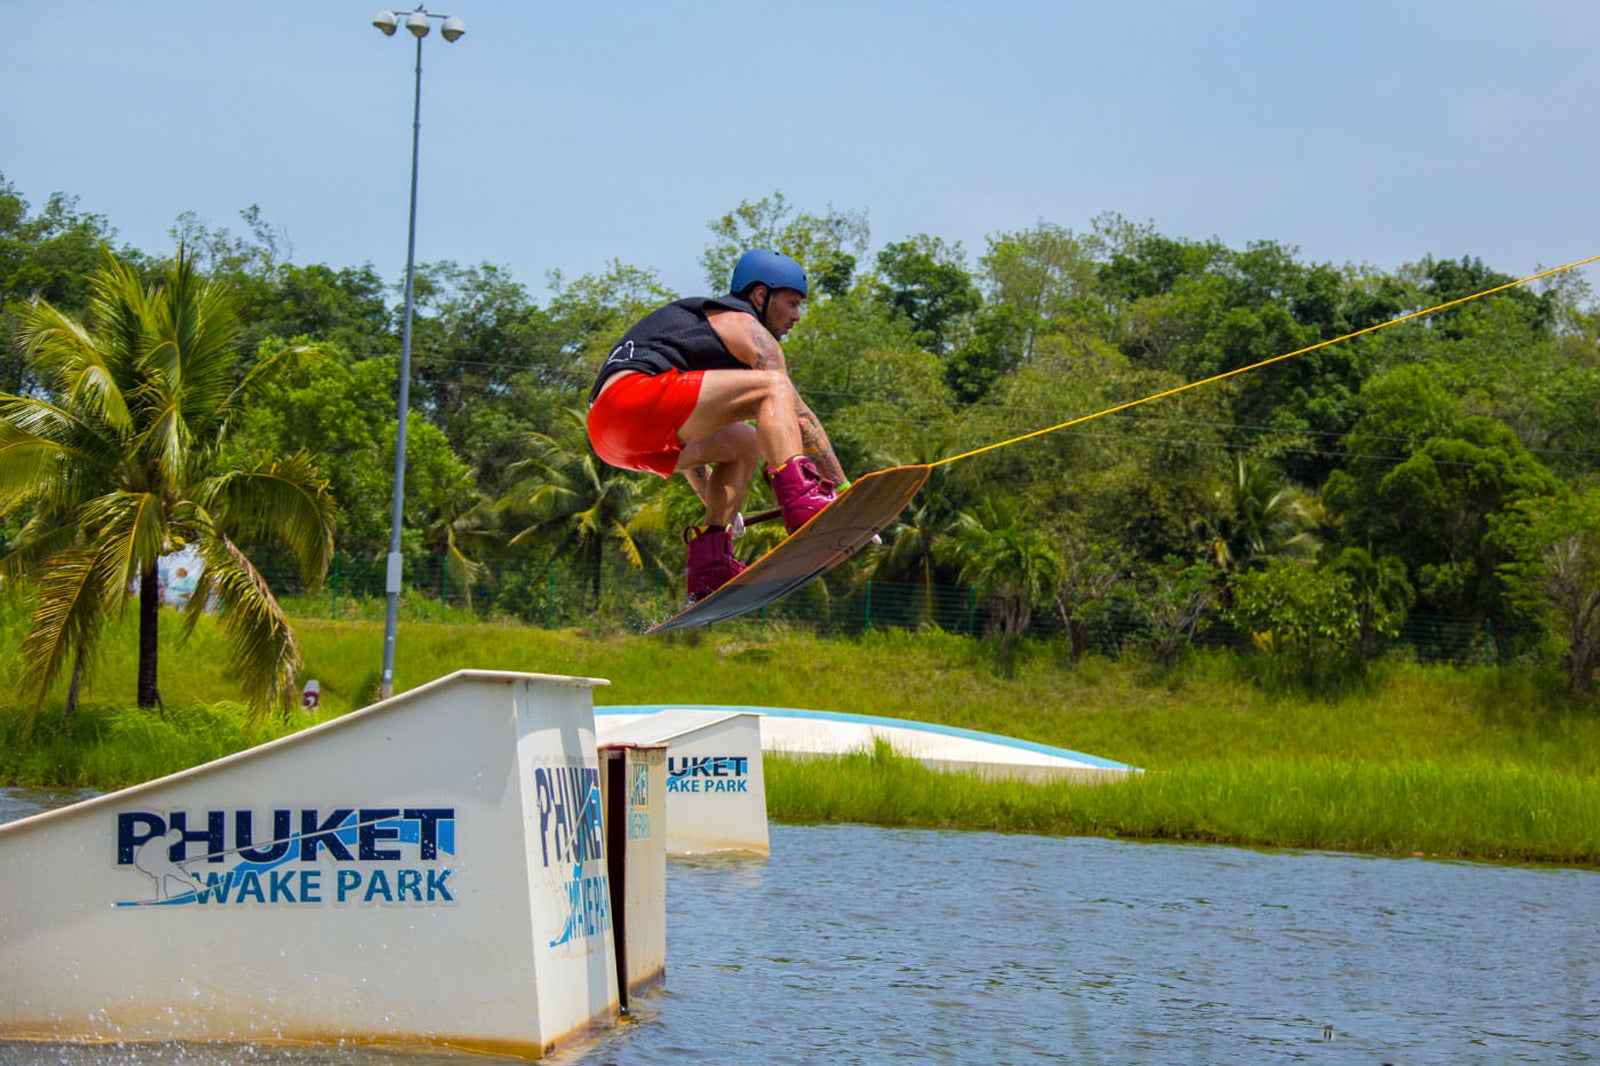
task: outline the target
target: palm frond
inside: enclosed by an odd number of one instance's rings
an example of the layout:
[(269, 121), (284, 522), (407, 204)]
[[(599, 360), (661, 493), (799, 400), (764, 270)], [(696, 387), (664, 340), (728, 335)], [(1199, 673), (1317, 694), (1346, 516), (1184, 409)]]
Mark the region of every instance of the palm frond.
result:
[(286, 713), (302, 661), (300, 645), (287, 618), (260, 573), (240, 549), (225, 536), (203, 538), (198, 546), (204, 565), (189, 604), (186, 628), (190, 630), (209, 602), (221, 603), (219, 620), (231, 652), (231, 672), (238, 681), (253, 714)]
[(32, 437), (40, 437), (58, 443), (64, 443), (83, 433), (97, 430), (100, 424), (88, 424), (82, 416), (82, 412), (60, 406), (40, 398), (0, 394), (0, 420), (10, 427), (8, 431)]
[(149, 294), (132, 266), (121, 261), (108, 248), (104, 248), (102, 266), (91, 279), (90, 319), (94, 322), (97, 347), (106, 356), (107, 364), (118, 376), (120, 387), (131, 387), (134, 382), (131, 373), (142, 357), (146, 342), (144, 308)]
[(18, 337), (19, 346), (34, 368), (49, 380), (67, 408), (101, 419), (120, 433), (128, 432), (133, 422), (116, 368), (108, 357), (104, 339), (91, 335), (82, 324), (46, 302), (40, 302), (25, 315)]
[(0, 512), (7, 512), (20, 504), (33, 503), (53, 504), (63, 495), (67, 484), (63, 477), (57, 476), (68, 468), (68, 451), (52, 442), (16, 431), (5, 423), (0, 423)]
[(572, 523), (582, 536), (586, 538), (598, 535), (605, 528), (607, 515), (605, 505), (607, 501), (602, 498), (593, 506), (574, 512), (570, 517)]
[(475, 546), (480, 550), (491, 547), (503, 538), (487, 524), (493, 520), (495, 509), (490, 501), (474, 495), (470, 505), (458, 514), (443, 516), (427, 529), (427, 541), (431, 548), (442, 551), (446, 575), (453, 578), (463, 594), (467, 607), (473, 607), (473, 585), (491, 575), (489, 567), (468, 554), (468, 549)]
[(229, 472), (208, 480), (198, 491), (199, 502), (213, 517), (219, 529), (242, 540), (265, 534), (279, 538), (297, 559), (303, 579), (313, 588), (319, 585), (332, 561), (335, 502), (327, 480), (319, 475), (313, 456), (302, 450), (290, 456), (264, 460), (248, 469)]
[(85, 504), (80, 513), (85, 526), (92, 531), (103, 557), (102, 562), (124, 586), (131, 586), (147, 567), (154, 565), (169, 546), (169, 522), (162, 499), (153, 493), (118, 490), (99, 497)]
[(168, 403), (147, 413), (145, 430), (134, 443), (132, 451), (136, 455), (154, 464), (152, 469), (159, 472), (161, 484), (182, 484), (189, 446), (189, 436), (174, 404)]
[(27, 688), (33, 691), (35, 710), (56, 680), (69, 654), (92, 644), (105, 616), (105, 599), (117, 590), (106, 585), (107, 570), (103, 551), (91, 546), (59, 551), (50, 557), (39, 585), (39, 601), (34, 613), (30, 630), (20, 648)]
[(445, 573), (454, 575), (459, 588), (463, 590), (463, 598), (469, 610), (473, 605), (473, 584), (490, 573), (487, 565), (468, 556), (459, 544), (454, 526), (449, 523), (444, 523), (444, 557)]
[(102, 490), (111, 481), (124, 453), (115, 443), (98, 434), (105, 427), (90, 425), (45, 402), (20, 397), (0, 397), (0, 514), (22, 503), (50, 509), (70, 509)]
[(152, 380), (147, 386), (154, 395), (168, 398), (178, 393), (183, 387), (183, 361), (184, 353), (176, 337), (171, 334), (170, 327), (162, 321), (163, 302), (150, 310), (154, 335), (150, 337), (141, 365), (144, 375)]
[(237, 301), (231, 290), (194, 274), (192, 260), (181, 258), (169, 275), (158, 317), (161, 339), (175, 347), (177, 361), (176, 374), (168, 380), (168, 389), (179, 407), (182, 421), (197, 440), (209, 441), (218, 435), (239, 409), (235, 376), (238, 342), (242, 332)]
[(5, 555), (0, 556), (0, 580), (20, 580), (37, 570), (42, 574), (45, 570), (44, 563), (56, 553), (75, 546), (79, 539), (79, 527), (75, 521), (65, 520), (49, 513), (35, 513), (7, 543)]
[(619, 522), (613, 522), (610, 529), (610, 539), (619, 546), (627, 563), (635, 569), (642, 569), (645, 561), (639, 544), (627, 526)]
[[(247, 403), (254, 398), (263, 386), (289, 373), (328, 358), (326, 351), (318, 345), (286, 345), (263, 355), (259, 353), (256, 360), (219, 406), (221, 411), (230, 412), (227, 417), (231, 422), (232, 412), (242, 411)], [(227, 425), (215, 426), (217, 432), (226, 431)]]

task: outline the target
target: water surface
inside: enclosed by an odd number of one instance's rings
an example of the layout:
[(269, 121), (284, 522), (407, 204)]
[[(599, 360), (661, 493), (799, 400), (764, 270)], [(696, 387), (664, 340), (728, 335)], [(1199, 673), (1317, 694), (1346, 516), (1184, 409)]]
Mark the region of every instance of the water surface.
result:
[(918, 1061), (1045, 1063), (1580, 1063), (1600, 1056), (1600, 873), (1110, 841), (846, 827), (773, 828), (773, 858), (765, 864), (678, 862), (669, 871), (668, 982), (645, 1006), (656, 1014), (577, 1061), (640, 1064), (684, 1061), (797, 1063)]
[[(941, 831), (773, 826), (771, 860), (695, 859), (668, 863), (668, 980), (636, 1003), (636, 1021), (554, 1059), (565, 1066), (775, 1063), (1219, 1063), (1420, 1064), (1585, 1063), (1600, 1055), (1600, 872)], [(352, 1066), (485, 1061), (459, 1054), (425, 1057), (355, 1048), (0, 1046), (0, 1060), (29, 1066), (188, 1063), (207, 1066), (247, 1062)]]

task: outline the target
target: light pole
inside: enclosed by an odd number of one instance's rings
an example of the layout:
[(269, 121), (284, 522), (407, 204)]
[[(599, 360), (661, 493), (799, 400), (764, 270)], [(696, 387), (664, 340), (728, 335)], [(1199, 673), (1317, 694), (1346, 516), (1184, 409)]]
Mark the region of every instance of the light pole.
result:
[(404, 14), (404, 26), (416, 38), (416, 58), (408, 242), (404, 294), (404, 311), (398, 397), (398, 415), (391, 522), (391, 533), (386, 572), (386, 612), (380, 698), (386, 699), (392, 695), (399, 594), (402, 586), (402, 560), (401, 549), (409, 392), (411, 336), (414, 301), (414, 265), (420, 124), (420, 103), (422, 64), (422, 40), (430, 31), (430, 18), (441, 19), (441, 33), (449, 43), (464, 35), (465, 25), (459, 18), (429, 13), (421, 3), (412, 12), (398, 14), (388, 10), (378, 11), (371, 23), (386, 36), (393, 36)]

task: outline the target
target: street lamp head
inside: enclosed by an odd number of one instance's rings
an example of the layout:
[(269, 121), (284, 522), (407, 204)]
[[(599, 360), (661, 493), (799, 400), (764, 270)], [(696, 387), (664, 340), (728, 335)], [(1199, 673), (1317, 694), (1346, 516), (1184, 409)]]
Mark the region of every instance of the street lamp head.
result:
[(441, 26), (441, 33), (448, 42), (453, 42), (459, 39), (465, 32), (465, 24), (460, 18), (452, 16), (444, 19)]
[(425, 37), (429, 32), (430, 26), (427, 14), (419, 10), (410, 14), (406, 21), (406, 27), (417, 38)]
[(386, 36), (391, 36), (395, 33), (398, 26), (397, 16), (392, 11), (382, 10), (373, 15), (372, 24)]

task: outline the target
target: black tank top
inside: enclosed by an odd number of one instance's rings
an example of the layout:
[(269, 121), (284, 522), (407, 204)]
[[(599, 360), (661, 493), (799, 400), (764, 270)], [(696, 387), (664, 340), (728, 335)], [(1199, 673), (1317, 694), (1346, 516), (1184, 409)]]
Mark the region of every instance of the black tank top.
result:
[(733, 356), (708, 321), (707, 312), (717, 310), (739, 311), (760, 319), (753, 304), (740, 294), (711, 298), (699, 297), (680, 300), (652, 312), (633, 326), (603, 364), (589, 396), (592, 404), (607, 379), (624, 370), (639, 371), (653, 376), (669, 372), (750, 368)]

